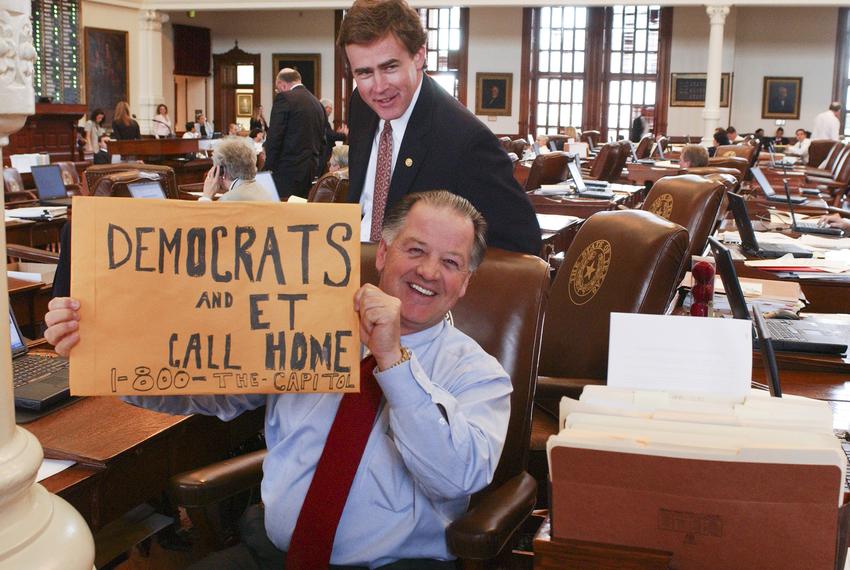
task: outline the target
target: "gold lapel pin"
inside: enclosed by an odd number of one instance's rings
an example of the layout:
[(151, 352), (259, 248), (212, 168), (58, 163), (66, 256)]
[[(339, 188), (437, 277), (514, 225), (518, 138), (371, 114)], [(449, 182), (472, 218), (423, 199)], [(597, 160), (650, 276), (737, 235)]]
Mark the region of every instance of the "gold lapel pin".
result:
[(404, 163), (406, 167), (411, 167), (413, 164), (413, 159), (408, 157), (409, 158), (406, 158)]

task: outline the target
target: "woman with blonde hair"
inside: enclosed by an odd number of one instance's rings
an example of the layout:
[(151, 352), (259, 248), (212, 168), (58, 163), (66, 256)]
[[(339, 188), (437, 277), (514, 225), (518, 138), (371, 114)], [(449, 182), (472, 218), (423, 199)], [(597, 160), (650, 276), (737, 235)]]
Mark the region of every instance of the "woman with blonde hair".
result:
[(254, 108), (254, 112), (251, 119), (250, 118), (249, 131), (257, 129), (265, 133), (268, 129), (268, 125), (263, 115), (263, 105), (259, 105)]
[(141, 138), (139, 125), (132, 117), (128, 103), (125, 101), (119, 101), (115, 108), (112, 123), (112, 135), (114, 139), (121, 140), (128, 140)]

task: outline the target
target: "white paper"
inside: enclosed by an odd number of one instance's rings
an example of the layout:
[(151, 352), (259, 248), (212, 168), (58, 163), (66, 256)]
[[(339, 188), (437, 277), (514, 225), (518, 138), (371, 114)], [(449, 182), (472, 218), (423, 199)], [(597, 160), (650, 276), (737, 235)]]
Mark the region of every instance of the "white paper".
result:
[(15, 218), (28, 219), (38, 219), (45, 218), (50, 219), (67, 216), (67, 207), (63, 206), (39, 206), (37, 207), (31, 207), (17, 208), (6, 210), (6, 216)]
[(631, 389), (667, 391), (675, 395), (689, 395), (721, 400), (742, 401), (749, 391), (752, 374), (752, 340), (751, 323), (745, 320), (616, 313), (611, 313), (607, 385), (613, 387)]
[(551, 214), (536, 214), (539, 225), (541, 230), (555, 232), (559, 231), (580, 219), (580, 218), (574, 216)]
[(76, 461), (68, 460), (44, 459), (37, 473), (36, 482), (41, 481), (66, 469), (76, 464)]

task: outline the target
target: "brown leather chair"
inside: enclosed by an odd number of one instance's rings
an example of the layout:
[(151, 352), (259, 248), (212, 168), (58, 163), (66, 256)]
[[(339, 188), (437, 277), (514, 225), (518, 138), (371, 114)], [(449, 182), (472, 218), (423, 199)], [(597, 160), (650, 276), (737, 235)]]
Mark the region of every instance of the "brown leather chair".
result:
[(747, 144), (737, 144), (733, 145), (723, 145), (717, 147), (714, 156), (719, 158), (728, 157), (738, 157), (745, 158), (749, 162), (755, 151), (755, 147)]
[[(526, 471), (531, 419), (531, 404), (534, 393), (543, 315), (548, 291), (548, 265), (537, 257), (491, 249), (470, 282), (465, 295), (452, 311), (455, 326), (476, 340), (489, 353), (498, 359), (512, 379), (511, 416), (504, 449), (492, 483), (473, 497), (469, 511), (449, 527), (447, 534), (448, 547), (459, 557), (477, 560), (494, 558), (505, 549), (510, 556), (510, 549), (503, 548), (533, 509), (537, 483)], [(262, 462), (265, 450), (238, 457), (206, 468), (178, 475), (172, 479), (172, 489), (178, 503), (186, 507), (197, 528), (214, 533), (217, 529), (205, 521), (204, 515), (213, 511), (214, 504), (246, 488), (256, 486), (262, 478)], [(376, 245), (364, 243), (361, 258), (361, 282), (377, 283), (378, 275), (374, 265)]]
[(510, 145), (509, 152), (513, 152), (515, 154), (521, 159), (525, 150), (529, 145), (529, 143), (523, 139), (517, 139), (512, 141)]
[[(703, 167), (692, 167), (687, 169), (686, 173), (710, 178), (722, 180), (727, 186), (731, 177), (732, 186), (726, 189), (735, 193), (739, 191), (743, 176), (740, 169), (719, 166), (707, 166)], [(718, 176), (722, 176), (722, 178), (715, 178)]]
[(3, 168), (4, 190), (6, 205), (11, 207), (37, 205), (38, 201), (37, 195), (33, 192), (25, 190), (23, 180), (18, 170), (12, 167)]
[(309, 193), (307, 198), (308, 202), (335, 203), (346, 202), (349, 184), (348, 174), (347, 169), (343, 171), (329, 172), (321, 176), (318, 181), (314, 184)]
[(601, 133), (597, 130), (586, 130), (581, 133), (580, 137), (580, 141), (587, 143), (592, 149), (598, 146), (601, 140)]
[(79, 195), (83, 194), (81, 182), (75, 163), (66, 161), (54, 163), (60, 168), (60, 172), (62, 179), (67, 191), (71, 191), (74, 195)]
[(644, 136), (639, 142), (635, 150), (635, 154), (638, 159), (645, 159), (649, 158), (650, 153), (653, 146), (653, 140), (652, 136)]
[[(139, 172), (159, 174), (160, 180), (167, 198), (178, 199), (178, 190), (174, 170), (168, 166), (156, 165), (139, 162), (123, 163), (91, 166), (85, 170), (84, 174), (88, 191), (90, 195), (108, 196), (113, 195), (130, 196), (126, 190), (126, 183), (137, 181), (127, 177), (119, 177), (110, 184), (103, 186), (98, 190), (100, 180), (103, 176), (129, 171), (134, 172), (137, 178)], [(119, 194), (114, 194), (111, 188), (115, 181), (120, 181), (124, 183), (125, 187)]]
[(739, 180), (742, 181), (746, 178), (750, 168), (749, 163), (744, 157), (733, 156), (719, 157), (715, 156), (710, 158), (708, 163), (708, 167), (714, 167), (729, 168), (737, 170)]
[(708, 179), (692, 174), (660, 178), (652, 187), (643, 204), (642, 209), (653, 213), (685, 228), (688, 232), (690, 244), (689, 255), (701, 255), (706, 247), (707, 239), (715, 225), (727, 189), (722, 181)]
[(503, 149), (507, 152), (511, 152), (510, 146), (512, 141), (511, 141), (510, 137), (506, 136), (502, 136), (504, 137), (499, 137), (499, 142)]
[[(815, 169), (818, 169), (823, 162), (832, 159), (834, 162), (833, 153), (845, 145), (842, 143), (826, 139), (818, 139), (812, 140), (809, 147), (808, 162), (805, 166)], [(832, 166), (829, 163), (824, 167), (828, 169)]]
[(558, 151), (564, 151), (564, 145), (567, 144), (570, 137), (566, 135), (560, 134), (548, 134), (546, 135), (549, 139), (549, 142), (555, 144), (555, 149)]
[(619, 160), (620, 150), (618, 143), (609, 143), (602, 146), (596, 157), (590, 165), (589, 169), (583, 169), (583, 173), (587, 178), (597, 180), (608, 180), (613, 172), (615, 165)]
[(550, 153), (537, 156), (532, 163), (529, 172), (525, 187), (526, 191), (534, 190), (539, 188), (544, 184), (556, 184), (565, 180), (568, 178), (568, 163), (569, 159), (568, 154), (560, 152), (550, 152)]
[(623, 170), (627, 162), (631, 156), (631, 143), (627, 140), (622, 140), (617, 143), (618, 147), (618, 153), (616, 161), (613, 164), (611, 170), (604, 179), (610, 182), (615, 182), (623, 178)]
[(582, 226), (571, 245), (553, 283), (546, 315), (532, 429), (530, 470), (540, 484), (547, 479), (546, 442), (549, 436), (557, 433), (558, 403), (563, 395), (577, 398), (586, 384), (604, 384), (607, 373), (609, 321), (611, 312), (662, 314), (666, 309), (688, 260), (689, 238), (684, 228), (648, 212), (635, 210), (594, 213)]
[(837, 158), (833, 165), (829, 176), (819, 176), (805, 175), (805, 181), (807, 185), (814, 185), (820, 190), (828, 193), (832, 197), (833, 205), (837, 207), (841, 205), (847, 193), (850, 182), (850, 145), (846, 145), (837, 153)]

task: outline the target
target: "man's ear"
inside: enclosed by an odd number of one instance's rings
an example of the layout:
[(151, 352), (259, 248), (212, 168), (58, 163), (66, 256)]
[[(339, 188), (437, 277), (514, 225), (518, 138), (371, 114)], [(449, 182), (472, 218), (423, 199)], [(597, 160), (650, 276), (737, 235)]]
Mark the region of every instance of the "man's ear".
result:
[(382, 238), (379, 243), (378, 246), (375, 263), (377, 271), (380, 273), (382, 272), (386, 262), (387, 250), (388, 246), (384, 239)]

